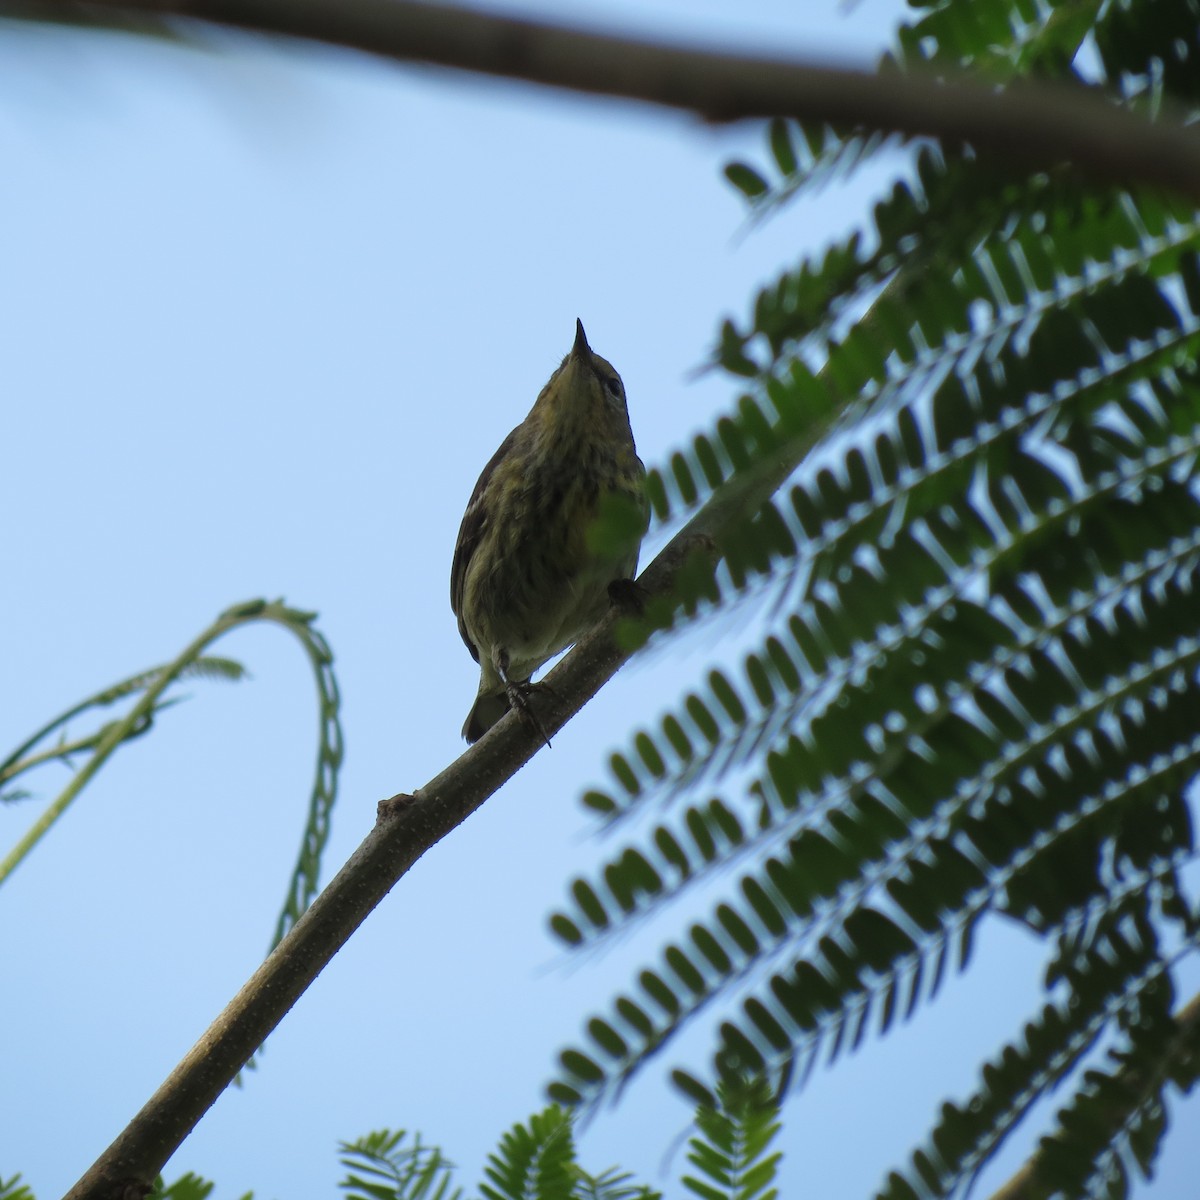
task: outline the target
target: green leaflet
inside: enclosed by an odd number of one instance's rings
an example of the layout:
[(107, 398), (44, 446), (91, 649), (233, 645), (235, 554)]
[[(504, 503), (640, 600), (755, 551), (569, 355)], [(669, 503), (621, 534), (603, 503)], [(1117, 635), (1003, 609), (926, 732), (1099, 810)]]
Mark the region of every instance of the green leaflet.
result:
[[(730, 494), (780, 461), (797, 465), (768, 503), (739, 514), (720, 537), (721, 566), (680, 589), (674, 616), (655, 614), (654, 629), (701, 620), (741, 631), (739, 660), (711, 665), (613, 756), (613, 785), (589, 792), (588, 806), (624, 840), (573, 891), (551, 924), (569, 944), (590, 947), (653, 920), (665, 943), (563, 1057), (553, 1093), (572, 1103), (600, 1102), (698, 1020), (712, 1031), (710, 1061), (673, 1066), (679, 1088), (701, 1102), (738, 1078), (789, 1075), (802, 1086), (813, 1070), (906, 1018), (969, 964), (983, 920), (1017, 919), (1045, 940), (1047, 1002), (984, 1068), (976, 1096), (947, 1104), (909, 1166), (890, 1175), (882, 1196), (960, 1196), (1036, 1099), (1059, 1087), (1058, 1129), (1038, 1155), (1039, 1178), (1067, 1194), (1115, 1195), (1156, 1160), (1169, 1089), (1191, 1085), (1194, 1055), (1172, 1015), (1174, 969), (1193, 952), (1200, 904), (1181, 872), (1196, 856), (1187, 790), (1200, 771), (1200, 257), (1200, 215), (1176, 199), (1138, 189), (1086, 187), (1067, 167), (1030, 175), (961, 147), (917, 145), (905, 176), (879, 199), (865, 228), (770, 279), (720, 330), (712, 361), (726, 370), (738, 397), (727, 415), (652, 474), (655, 517), (663, 522)], [(983, 72), (1000, 87), (1033, 73), (1096, 89), (1144, 113), (1200, 118), (1197, 3), (920, 3), (888, 69)], [(755, 220), (773, 217), (815, 181), (878, 156), (884, 144), (873, 132), (771, 121), (764, 161), (744, 167)], [(670, 905), (688, 896), (703, 912), (680, 921)]]

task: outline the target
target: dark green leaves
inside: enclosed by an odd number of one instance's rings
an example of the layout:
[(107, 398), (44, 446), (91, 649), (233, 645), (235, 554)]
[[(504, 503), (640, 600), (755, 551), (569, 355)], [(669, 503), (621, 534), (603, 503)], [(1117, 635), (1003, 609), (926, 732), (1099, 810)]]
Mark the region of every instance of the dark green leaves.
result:
[(751, 200), (766, 193), (768, 189), (768, 185), (761, 175), (752, 168), (742, 163), (731, 163), (725, 169), (725, 174), (730, 183)]
[[(919, 146), (909, 172), (875, 203), (867, 228), (777, 274), (721, 330), (714, 356), (739, 394), (727, 418), (677, 453), (657, 478), (658, 516), (756, 495), (716, 536), (723, 563), (708, 588), (680, 594), (678, 614), (723, 618), (741, 640), (614, 758), (613, 785), (589, 794), (589, 805), (626, 840), (571, 896), (554, 926), (568, 943), (591, 946), (681, 906), (663, 949), (589, 1028), (583, 1048), (564, 1055), (560, 1094), (591, 1101), (618, 1087), (689, 1022), (708, 1021), (713, 1047), (706, 1071), (684, 1063), (672, 1076), (691, 1097), (707, 1097), (746, 1074), (794, 1071), (795, 1080), (905, 1019), (969, 963), (984, 921), (1015, 919), (1044, 940), (1047, 1002), (983, 1071), (975, 1098), (947, 1104), (928, 1143), (887, 1183), (887, 1196), (958, 1195), (1039, 1097), (1059, 1086), (1061, 1130), (1043, 1156), (1047, 1180), (1094, 1195), (1154, 1162), (1170, 1079), (1191, 1080), (1171, 1025), (1172, 976), (1200, 927), (1197, 897), (1180, 871), (1196, 853), (1188, 791), (1200, 768), (1200, 372), (1200, 215), (1170, 196), (1084, 188), (1068, 168), (1030, 175), (957, 146)], [(897, 63), (924, 69), (986, 71), (999, 87), (1030, 73), (1104, 84), (1143, 109), (1167, 93), (1200, 112), (1180, 65), (1195, 59), (1195, 4), (1051, 5), (1049, 13), (1019, 0), (925, 4), (902, 38)], [(875, 153), (873, 134), (772, 121), (763, 165), (733, 172), (758, 216), (771, 214), (824, 172)], [(782, 479), (781, 460), (796, 467), (765, 505), (753, 482)], [(1081, 63), (1075, 53), (1094, 28), (1102, 61)]]
[(404, 1130), (395, 1132), (385, 1129), (368, 1134), (352, 1143), (340, 1143), (341, 1161), (349, 1173), (340, 1185), (348, 1200), (461, 1200), (463, 1189), (452, 1186), (453, 1164), (444, 1158), (437, 1148), (424, 1145), (419, 1134), (410, 1137)]
[(684, 1176), (682, 1182), (687, 1191), (701, 1200), (776, 1200), (779, 1194), (773, 1185), (781, 1153), (768, 1151), (779, 1130), (778, 1108), (762, 1081), (740, 1081), (721, 1088), (716, 1103), (702, 1103), (696, 1115), (697, 1135), (689, 1140), (687, 1158), (695, 1173)]

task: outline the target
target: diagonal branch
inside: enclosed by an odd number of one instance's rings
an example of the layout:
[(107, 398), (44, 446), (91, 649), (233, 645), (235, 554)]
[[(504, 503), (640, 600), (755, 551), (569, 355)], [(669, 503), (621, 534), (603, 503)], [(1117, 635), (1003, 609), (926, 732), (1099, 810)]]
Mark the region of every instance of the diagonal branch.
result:
[[(1196, 994), (1174, 1017), (1177, 1031), (1168, 1041), (1152, 1071), (1127, 1064), (1116, 1077), (1121, 1087), (1115, 1090), (1127, 1098), (1127, 1105), (1113, 1107), (1107, 1115), (1107, 1131), (1115, 1138), (1144, 1095), (1159, 1088), (1165, 1080), (1173, 1076), (1181, 1059), (1190, 1058), (1194, 1051), (1200, 1026), (1200, 994)], [(1013, 1176), (992, 1196), (991, 1200), (1048, 1200), (1059, 1192), (1049, 1173), (1043, 1171), (1048, 1157), (1044, 1148), (1039, 1148)]]
[(422, 62), (598, 95), (636, 100), (685, 111), (716, 121), (785, 116), (967, 143), (1007, 161), (1046, 168), (1069, 162), (1098, 181), (1162, 185), (1200, 201), (1200, 135), (1180, 122), (1144, 120), (1083, 87), (1025, 81), (1000, 91), (984, 83), (829, 67), (784, 58), (735, 55), (589, 32), (417, 0), (0, 0), (0, 16), (162, 30), (167, 19), (182, 17), (259, 32), (307, 39), (405, 62)]
[[(488, 734), (417, 792), (381, 802), (376, 825), (338, 873), (139, 1112), (73, 1188), (64, 1200), (131, 1200), (146, 1194), (158, 1172), (215, 1100), (356, 929), (417, 860), (472, 813), (522, 767), (542, 745), (542, 737), (509, 712)], [(753, 513), (780, 486), (824, 430), (816, 427), (781, 444), (775, 452), (717, 491), (643, 572), (638, 581), (651, 598), (670, 596), (676, 578), (702, 560), (714, 561), (716, 540), (745, 513)], [(556, 733), (625, 663), (633, 652), (619, 647), (615, 634), (616, 615), (611, 613), (547, 676), (548, 692), (559, 700), (555, 711), (540, 715), (548, 734)]]
[[(364, 919), (417, 860), (476, 809), (532, 756), (542, 743), (542, 737), (509, 713), (488, 735), (417, 792), (381, 802), (376, 825), (349, 860), (141, 1110), (68, 1194), (68, 1200), (129, 1200), (146, 1194), (163, 1165), (235, 1075)], [(552, 735), (624, 664), (631, 652), (619, 648), (614, 636), (615, 615), (610, 615), (550, 675), (547, 681), (560, 705), (542, 720)], [(640, 578), (655, 594), (662, 594), (698, 545), (700, 554), (708, 554), (708, 539), (696, 536), (705, 512), (675, 538)]]

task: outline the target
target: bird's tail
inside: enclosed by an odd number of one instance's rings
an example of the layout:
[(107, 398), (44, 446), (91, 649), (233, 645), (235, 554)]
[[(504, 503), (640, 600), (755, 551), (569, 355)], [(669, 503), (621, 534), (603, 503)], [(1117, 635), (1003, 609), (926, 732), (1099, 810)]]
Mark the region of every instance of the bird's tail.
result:
[(509, 710), (510, 704), (505, 691), (502, 689), (497, 692), (480, 691), (467, 717), (461, 733), (468, 743), (476, 742)]

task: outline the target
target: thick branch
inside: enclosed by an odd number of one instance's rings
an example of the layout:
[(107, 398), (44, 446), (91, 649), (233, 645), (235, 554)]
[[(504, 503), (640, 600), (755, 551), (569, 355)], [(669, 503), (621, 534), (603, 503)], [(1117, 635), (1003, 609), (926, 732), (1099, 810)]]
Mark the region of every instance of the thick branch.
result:
[(1045, 168), (1069, 162), (1092, 177), (1111, 182), (1164, 185), (1200, 202), (1200, 138), (1194, 130), (1172, 122), (1150, 123), (1081, 88), (1023, 82), (1000, 92), (984, 84), (834, 68), (775, 58), (725, 54), (582, 31), (411, 0), (0, 0), (0, 13), (43, 19), (109, 24), (175, 16), (346, 47), (395, 60), (429, 63), (588, 93), (637, 100), (691, 112), (712, 120), (789, 116), (969, 143), (1000, 158)]

